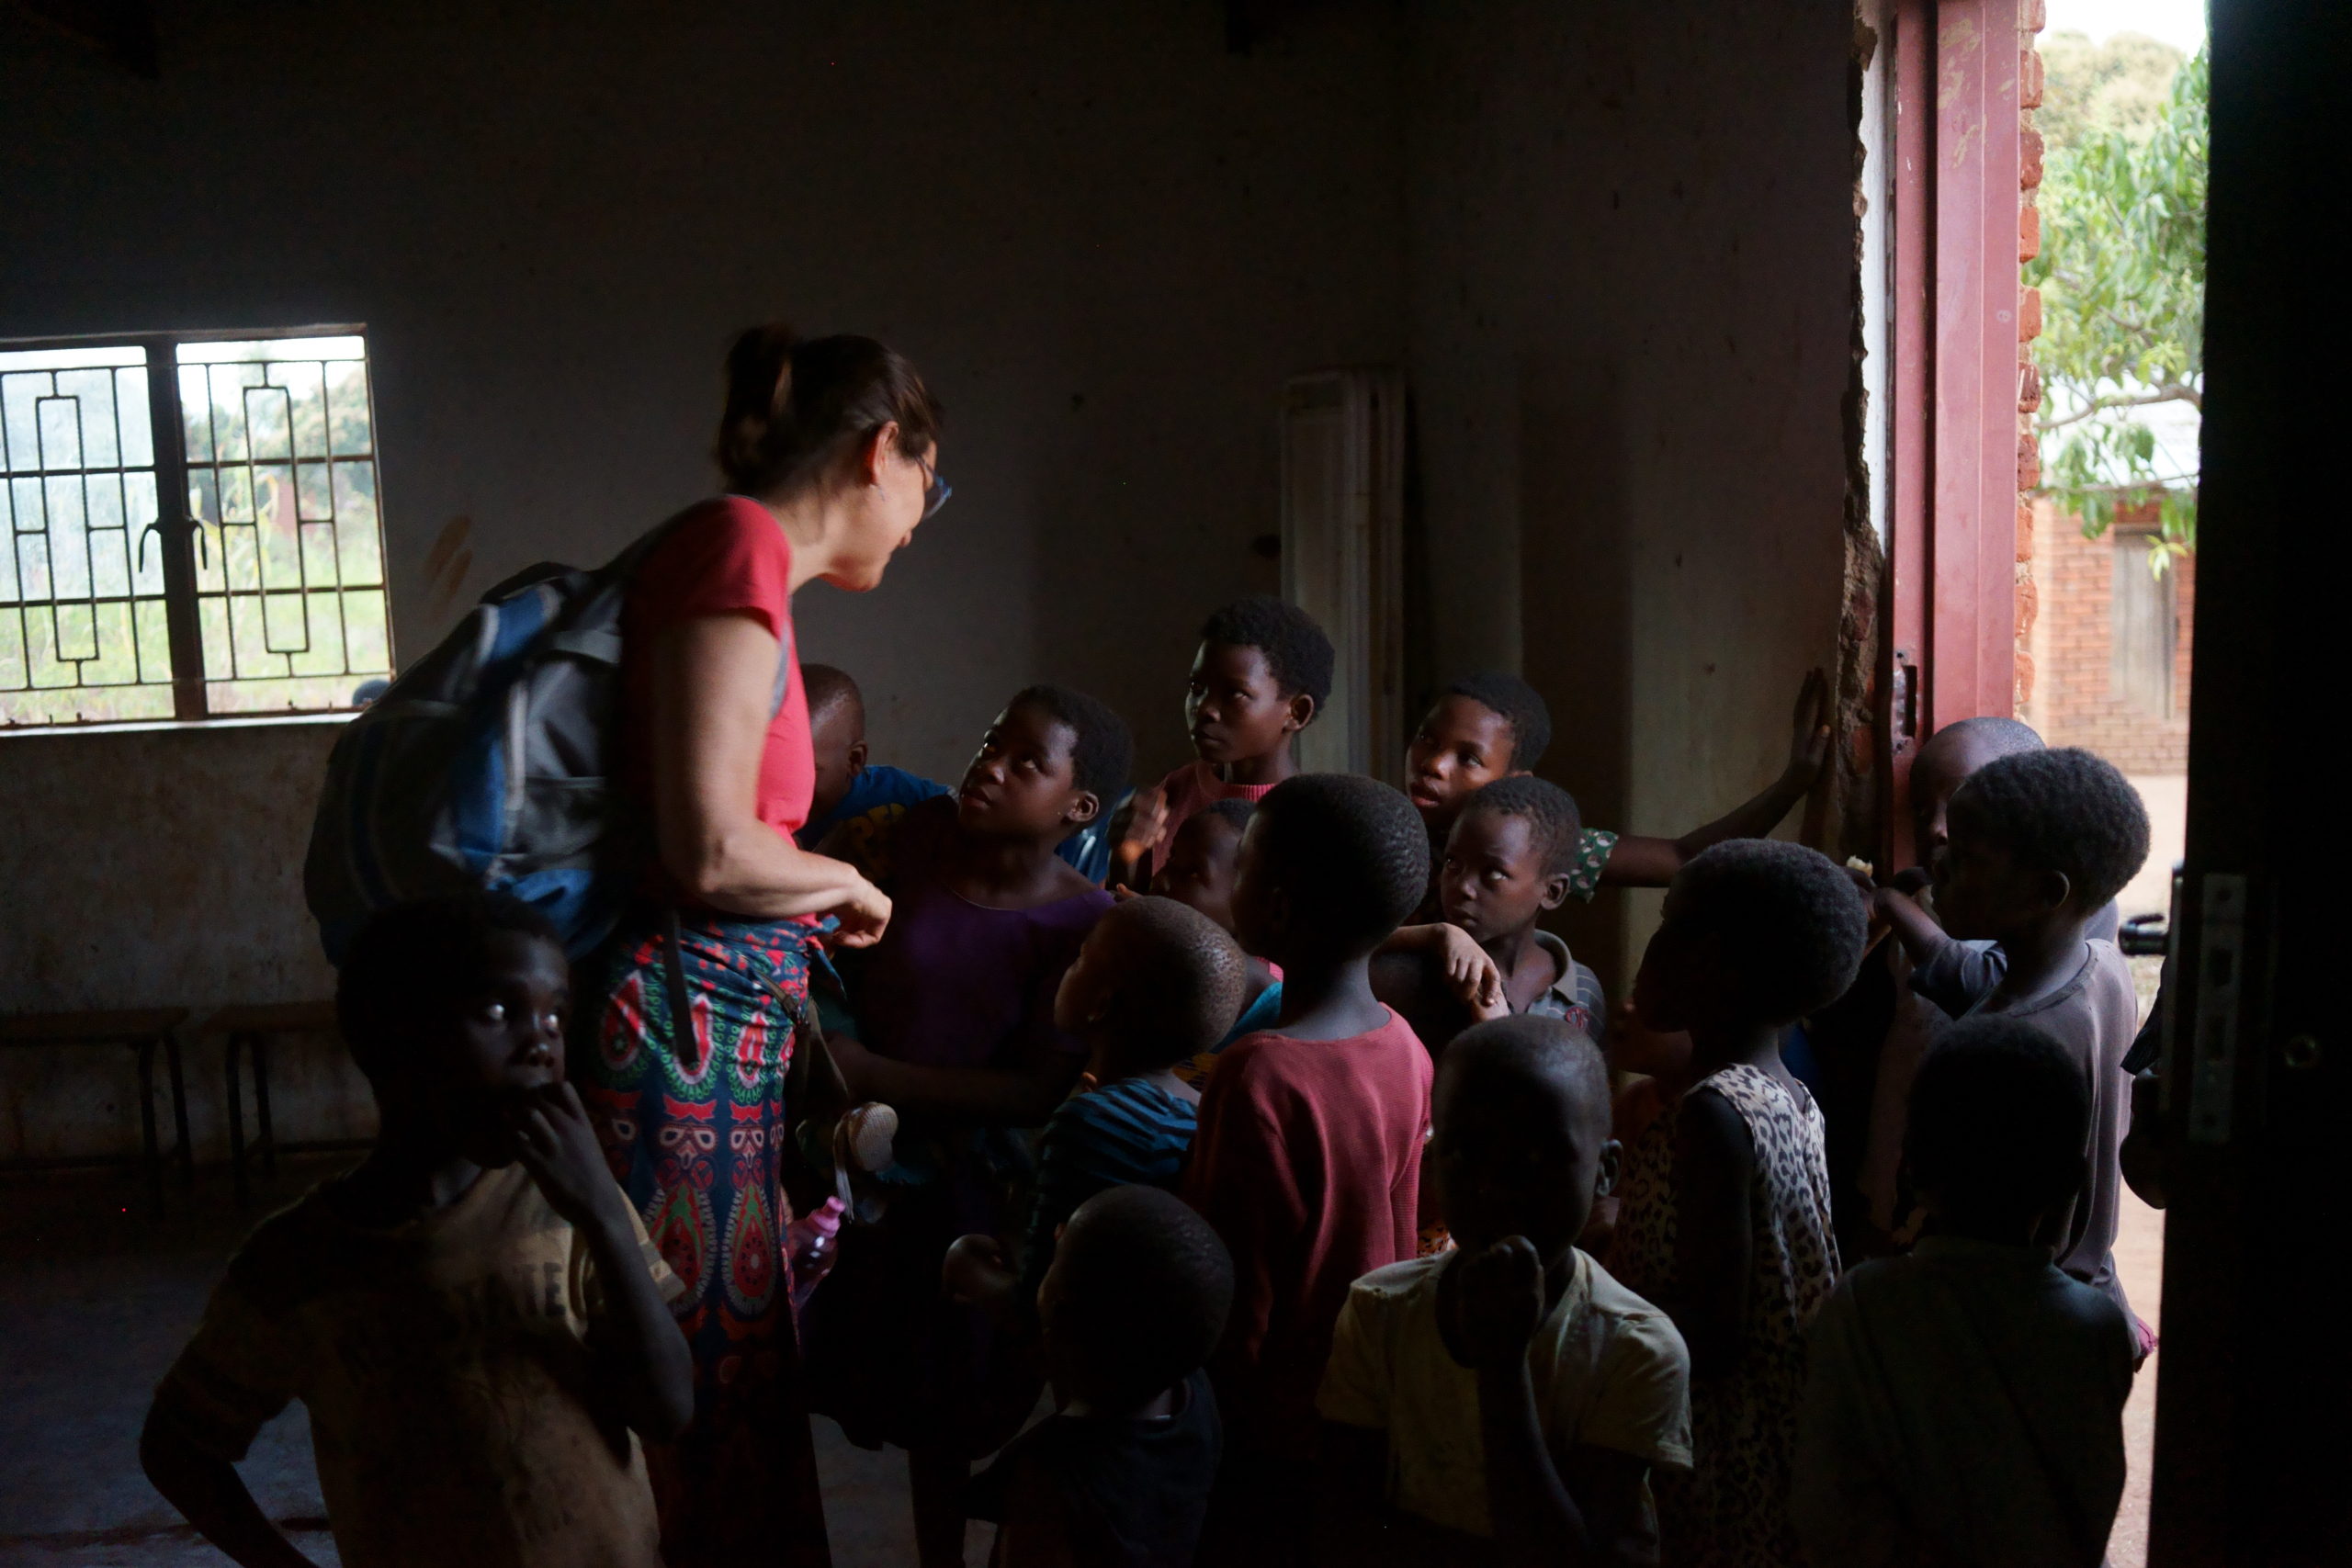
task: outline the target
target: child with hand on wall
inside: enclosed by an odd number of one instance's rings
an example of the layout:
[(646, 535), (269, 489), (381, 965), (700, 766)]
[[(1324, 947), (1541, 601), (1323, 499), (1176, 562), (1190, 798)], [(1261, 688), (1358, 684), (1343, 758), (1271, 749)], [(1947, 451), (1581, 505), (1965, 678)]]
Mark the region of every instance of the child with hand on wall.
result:
[(1607, 1073), (1597, 1047), (1561, 1019), (1535, 1016), (1482, 1022), (1453, 1043), (1437, 1075), (1432, 1157), (1457, 1250), (1379, 1269), (1354, 1283), (1338, 1323), (1318, 1402), (1323, 1417), (1318, 1560), (1329, 1563), (1655, 1562), (1657, 1540), (1648, 1472), (1689, 1467), (1688, 1351), (1668, 1314), (1619, 1284), (1576, 1246), (1596, 1198), (1613, 1184), (1620, 1150), (1611, 1135)]
[(307, 1406), (325, 1503), (341, 1561), (353, 1568), (438, 1562), (659, 1566), (659, 1525), (639, 1440), (671, 1441), (694, 1415), (689, 1348), (664, 1300), (678, 1287), (613, 1178), (576, 1092), (563, 1080), (571, 971), (560, 939), (538, 911), (502, 895), (470, 894), (388, 908), (369, 919), (349, 947), (336, 998), (342, 1032), (376, 1094), (380, 1132), (366, 1160), (260, 1225), (233, 1258), (197, 1333), (158, 1388), (141, 1447), (151, 1480), (208, 1540), (246, 1568), (306, 1563), (256, 1506), (234, 1468), (254, 1438), (291, 1400)]
[(1676, 878), (1635, 980), (1634, 1006), (1645, 1027), (1690, 1036), (1690, 1088), (1649, 1126), (1631, 1153), (1608, 1266), (1627, 1286), (1670, 1312), (1691, 1353), (1692, 1471), (1661, 1479), (1658, 1500), (1666, 1561), (1740, 1568), (1779, 1568), (1801, 1559), (1787, 1509), (1788, 1460), (1805, 1371), (1804, 1328), (1835, 1285), (1838, 1270), (1820, 1110), (1779, 1058), (1781, 1029), (1846, 991), (1862, 957), (1868, 925), (1864, 904), (1846, 872), (1813, 850), (1778, 840), (1743, 840), (1699, 854)]
[[(1454, 818), (1476, 791), (1498, 780), (1532, 773), (1549, 747), (1553, 729), (1548, 707), (1541, 694), (1517, 675), (1486, 671), (1457, 681), (1431, 705), (1408, 745), (1405, 764), (1408, 795), (1427, 825), (1433, 864), (1440, 860)], [(1809, 791), (1827, 758), (1831, 731), (1826, 675), (1815, 669), (1803, 682), (1795, 706), (1789, 759), (1781, 775), (1764, 790), (1721, 818), (1673, 839), (1624, 834), (1581, 826), (1568, 870), (1568, 895), (1589, 902), (1601, 886), (1665, 886), (1690, 859), (1714, 843), (1768, 834)], [(1420, 918), (1435, 919), (1434, 890)]]
[(1814, 1322), (1794, 1471), (1793, 1515), (1815, 1568), (1938, 1562), (1962, 1568), (2101, 1563), (2126, 1477), (2121, 1422), (2138, 1349), (2130, 1318), (2109, 1297), (2053, 1267), (2045, 1226), (2076, 1200), (2091, 1127), (2091, 1100), (2075, 1063), (2051, 1037), (2016, 1017), (1984, 1016), (1956, 1024), (1931, 1050), (1912, 1088), (1906, 1145), (1910, 1174), (1927, 1210), (1926, 1230), (1911, 1254), (1867, 1262), (1849, 1272)]
[(972, 1483), (971, 1515), (1001, 1523), (992, 1562), (996, 1568), (1191, 1568), (1220, 1457), (1222, 1436), (1216, 1401), (1202, 1365), (1224, 1329), (1234, 1291), (1233, 1263), (1214, 1230), (1180, 1201), (1157, 1188), (1129, 1185), (1100, 1191), (1071, 1213), (1037, 1295), (1037, 1311), (1057, 1412), (1016, 1438)]
[(1112, 880), (1125, 886), (1144, 886), (1166, 864), (1176, 829), (1203, 807), (1216, 800), (1256, 801), (1297, 772), (1293, 739), (1315, 719), (1331, 690), (1335, 656), (1328, 637), (1306, 612), (1278, 598), (1252, 594), (1221, 608), (1204, 622), (1187, 686), (1185, 716), (1197, 760), (1170, 773), (1159, 785), (1137, 791), (1122, 841), (1113, 850)]
[(982, 1304), (1031, 1305), (1054, 1255), (1057, 1233), (1081, 1203), (1108, 1188), (1134, 1184), (1174, 1188), (1195, 1131), (1198, 1095), (1170, 1067), (1224, 1039), (1240, 1009), (1244, 957), (1228, 933), (1182, 903), (1154, 897), (1124, 901), (1102, 917), (1063, 978), (1056, 1001), (1056, 1027), (1085, 1043), (1090, 1052), (1078, 1091), (1054, 1110), (1040, 1137), (1035, 1190), (1017, 1271), (992, 1235), (966, 1235), (952, 1248), (944, 1273), (950, 1292)]
[(1041, 1126), (1078, 1077), (1086, 1047), (1054, 1025), (1054, 998), (1080, 944), (1114, 901), (1056, 855), (1057, 845), (1099, 816), (1127, 773), (1131, 743), (1124, 722), (1097, 700), (1062, 687), (1034, 686), (1016, 694), (989, 728), (955, 797), (921, 803), (899, 824), (891, 847), (893, 919), (882, 941), (843, 966), (856, 1032), (831, 1042), (852, 1100), (888, 1103), (901, 1118), (886, 1217), (844, 1234), (831, 1275), (809, 1300), (805, 1321), (814, 1395), (856, 1443), (909, 1449), (919, 1550), (925, 1564), (960, 1562), (969, 1461), (1000, 1446), (1035, 1401), (1035, 1379), (1023, 1358), (1001, 1354), (984, 1323), (940, 1292), (941, 1261), (956, 1236), (1002, 1230), (1007, 1189), (1023, 1145), (1003, 1130)]
[(1204, 1548), (1204, 1562), (1297, 1563), (1305, 1556), (1318, 1419), (1314, 1404), (1337, 1317), (1354, 1278), (1415, 1255), (1420, 1154), (1428, 1120), (1430, 1058), (1407, 1025), (1371, 993), (1371, 953), (1420, 899), (1428, 870), (1420, 822), (1400, 792), (1365, 778), (1318, 773), (1287, 780), (1261, 799), (1242, 842), (1233, 903), (1241, 944), (1283, 965), (1284, 996), (1275, 1026), (1228, 1044), (1205, 1089), (1185, 1193), (1232, 1250), (1238, 1282), (1234, 1316), (1210, 1368), (1233, 1436)]

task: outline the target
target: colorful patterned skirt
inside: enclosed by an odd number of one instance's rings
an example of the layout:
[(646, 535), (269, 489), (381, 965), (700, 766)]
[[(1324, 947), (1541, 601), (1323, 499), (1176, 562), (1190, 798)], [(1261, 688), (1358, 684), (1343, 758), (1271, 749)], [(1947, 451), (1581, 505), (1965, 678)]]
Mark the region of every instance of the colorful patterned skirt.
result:
[(647, 1455), (662, 1517), (664, 1558), (673, 1567), (776, 1561), (797, 1567), (830, 1564), (784, 1241), (789, 1216), (779, 1164), (791, 1134), (784, 1089), (796, 1042), (794, 1010), (807, 1007), (816, 919), (760, 923), (691, 913), (681, 916), (680, 953), (691, 1005), (693, 1039), (678, 1040), (662, 914), (650, 910), (634, 917), (581, 969), (581, 1034), (573, 1042), (571, 1073), (594, 1119), (611, 1168), (684, 1289), (673, 1306), (694, 1351), (696, 1416), (684, 1437)]

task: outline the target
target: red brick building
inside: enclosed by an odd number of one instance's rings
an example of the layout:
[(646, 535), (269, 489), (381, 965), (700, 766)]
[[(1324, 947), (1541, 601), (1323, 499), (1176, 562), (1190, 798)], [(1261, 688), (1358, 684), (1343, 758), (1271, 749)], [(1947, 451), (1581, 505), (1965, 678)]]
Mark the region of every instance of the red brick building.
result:
[(2194, 557), (2177, 558), (2160, 578), (2150, 571), (2150, 547), (2156, 531), (2153, 509), (2125, 515), (2098, 538), (2086, 538), (2075, 518), (2056, 516), (2050, 502), (2033, 504), (2030, 585), (2024, 593), (2030, 620), (2021, 630), (2030, 660), (2018, 713), (2053, 746), (2078, 745), (2096, 750), (2131, 775), (2185, 774), (2196, 572)]

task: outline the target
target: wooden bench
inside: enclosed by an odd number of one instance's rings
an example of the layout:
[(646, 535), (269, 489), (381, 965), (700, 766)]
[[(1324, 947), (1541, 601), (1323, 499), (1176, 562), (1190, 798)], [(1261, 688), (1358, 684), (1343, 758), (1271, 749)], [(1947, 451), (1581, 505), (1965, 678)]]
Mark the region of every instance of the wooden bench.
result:
[[(250, 1165), (258, 1156), (265, 1179), (275, 1179), (277, 1154), (345, 1151), (373, 1146), (368, 1139), (279, 1140), (274, 1133), (268, 1076), (269, 1043), (275, 1036), (307, 1034), (339, 1035), (334, 1003), (319, 1001), (227, 1007), (209, 1016), (196, 1032), (199, 1038), (224, 1037), (226, 1096), (231, 1145), (231, 1164), (236, 1203), (242, 1208), (250, 1202)], [(250, 1144), (245, 1137), (240, 1055), (251, 1061), (257, 1134)]]
[(180, 1168), (183, 1187), (193, 1182), (193, 1152), (189, 1135), (182, 1060), (176, 1031), (188, 1016), (186, 1008), (31, 1014), (0, 1019), (0, 1048), (119, 1047), (130, 1049), (136, 1056), (143, 1152), (136, 1156), (76, 1156), (12, 1158), (0, 1162), (0, 1172), (139, 1164), (145, 1168), (151, 1212), (160, 1215), (164, 1201), (164, 1154), (160, 1147), (153, 1100), (154, 1059), (159, 1047), (166, 1058), (176, 1142), (173, 1155)]

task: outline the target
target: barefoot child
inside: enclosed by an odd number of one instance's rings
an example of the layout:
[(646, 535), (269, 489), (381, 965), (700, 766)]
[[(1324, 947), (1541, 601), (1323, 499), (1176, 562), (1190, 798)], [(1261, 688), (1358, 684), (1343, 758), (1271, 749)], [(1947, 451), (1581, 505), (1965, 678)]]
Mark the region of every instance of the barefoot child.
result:
[(1017, 694), (989, 727), (955, 798), (926, 802), (910, 811), (891, 843), (893, 918), (886, 936), (844, 972), (857, 1032), (832, 1043), (853, 1099), (883, 1101), (901, 1116), (888, 1212), (879, 1224), (853, 1227), (842, 1239), (834, 1271), (810, 1299), (806, 1323), (812, 1382), (822, 1408), (859, 1444), (909, 1449), (919, 1548), (925, 1564), (960, 1562), (968, 1462), (1008, 1438), (1035, 1398), (1035, 1378), (1017, 1359), (998, 1355), (985, 1324), (940, 1292), (941, 1260), (957, 1235), (1002, 1231), (1006, 1194), (1026, 1146), (1006, 1131), (1041, 1126), (1078, 1077), (1085, 1046), (1054, 1026), (1053, 997), (1081, 942), (1114, 900), (1056, 856), (1061, 840), (1096, 818), (1126, 773), (1131, 747), (1124, 722), (1092, 697), (1043, 685)]
[(1787, 1512), (1788, 1459), (1805, 1371), (1803, 1329), (1835, 1285), (1838, 1271), (1820, 1111), (1779, 1059), (1780, 1030), (1845, 992), (1862, 956), (1867, 926), (1864, 904), (1846, 872), (1815, 852), (1782, 841), (1754, 840), (1721, 844), (1697, 856), (1676, 878), (1634, 984), (1635, 1007), (1645, 1027), (1690, 1035), (1692, 1085), (1651, 1125), (1631, 1155), (1609, 1266), (1630, 1288), (1670, 1312), (1691, 1353), (1692, 1471), (1663, 1479), (1658, 1496), (1665, 1561), (1740, 1568), (1779, 1568), (1801, 1559)]
[(1428, 1119), (1430, 1059), (1408, 1027), (1370, 992), (1369, 957), (1421, 896), (1427, 867), (1420, 825), (1401, 793), (1366, 778), (1317, 774), (1286, 781), (1261, 801), (1243, 842), (1234, 897), (1239, 940), (1284, 969), (1283, 1010), (1274, 1027), (1227, 1045), (1204, 1095), (1186, 1194), (1233, 1251), (1238, 1282), (1234, 1315), (1211, 1369), (1233, 1437), (1203, 1559), (1223, 1563), (1294, 1562), (1303, 1557), (1318, 1418), (1314, 1404), (1335, 1321), (1352, 1279), (1414, 1255), (1420, 1150)]
[(1214, 800), (1256, 801), (1297, 770), (1292, 739), (1316, 718), (1331, 688), (1335, 655), (1328, 637), (1306, 612), (1278, 598), (1253, 594), (1219, 609), (1204, 624), (1188, 683), (1184, 712), (1197, 761), (1171, 773), (1158, 785), (1137, 792), (1125, 836), (1113, 855), (1113, 881), (1141, 886), (1164, 865), (1172, 846), (1172, 836), (1189, 817)]
[(2119, 1150), (2129, 1119), (2131, 1079), (2121, 1063), (2135, 1036), (2137, 1005), (2128, 966), (2115, 943), (2089, 932), (2147, 856), (2150, 829), (2137, 792), (2112, 765), (2079, 748), (2013, 753), (1979, 768), (1951, 798), (1948, 851), (1937, 862), (1934, 892), (1951, 938), (1996, 941), (2007, 963), (1997, 984), (1965, 1016), (2008, 1017), (2030, 1022), (2053, 1038), (2075, 1064), (2092, 1108), (2091, 1135), (2083, 1149), (2079, 1199), (2052, 1221), (2059, 1268), (2129, 1307), (2110, 1256), (2119, 1221)]
[(1688, 1352), (1668, 1314), (1629, 1292), (1573, 1244), (1617, 1172), (1606, 1070), (1595, 1045), (1563, 1021), (1538, 1016), (1482, 1022), (1455, 1040), (1438, 1072), (1432, 1155), (1457, 1251), (1385, 1268), (1355, 1282), (1339, 1321), (1318, 1404), (1324, 1416), (1322, 1560), (1334, 1564), (1493, 1562), (1628, 1563), (1656, 1562), (1657, 1523), (1647, 1477), (1652, 1470), (1689, 1466)]
[(663, 1299), (676, 1285), (609, 1172), (579, 1098), (563, 1080), (571, 973), (560, 938), (538, 911), (503, 895), (472, 894), (389, 908), (369, 919), (349, 947), (337, 994), (340, 1026), (376, 1095), (381, 1129), (366, 1161), (260, 1225), (232, 1261), (196, 1335), (159, 1387), (141, 1446), (146, 1473), (203, 1536), (247, 1568), (305, 1562), (254, 1504), (234, 1467), (257, 1432), (293, 1399), (304, 1402), (336, 1551), (350, 1568), (441, 1562), (659, 1566), (659, 1529), (639, 1439), (671, 1441), (694, 1414), (689, 1350)]
[(1848, 1274), (1815, 1321), (1795, 1467), (1794, 1516), (1815, 1568), (1932, 1561), (1962, 1568), (2101, 1563), (2126, 1477), (2121, 1422), (2138, 1349), (2128, 1316), (2107, 1296), (2054, 1268), (2043, 1228), (2075, 1201), (2092, 1103), (2075, 1066), (2052, 1038), (2017, 1018), (1982, 1017), (1955, 1025), (1931, 1050), (1912, 1089), (1906, 1157), (1929, 1218), (1912, 1253), (1864, 1263)]
[(1125, 1186), (1105, 1190), (1071, 1213), (1038, 1295), (1038, 1310), (1057, 1413), (1015, 1438), (972, 1485), (972, 1517), (1000, 1521), (994, 1568), (1191, 1568), (1223, 1443), (1216, 1403), (1202, 1364), (1223, 1330), (1235, 1289), (1232, 1261), (1214, 1231), (1179, 1200), (1153, 1187)]
[(1245, 959), (1229, 935), (1194, 909), (1163, 897), (1141, 897), (1116, 905), (1099, 920), (1062, 980), (1056, 1000), (1056, 1026), (1087, 1044), (1089, 1055), (1078, 1091), (1054, 1110), (1040, 1138), (1035, 1190), (1017, 1269), (1008, 1265), (994, 1236), (967, 1235), (950, 1255), (946, 1277), (951, 1292), (979, 1304), (1030, 1308), (1053, 1257), (1057, 1234), (1080, 1203), (1110, 1187), (1137, 1184), (1173, 1189), (1193, 1139), (1198, 1095), (1170, 1069), (1226, 1037), (1240, 1008)]
[[(1474, 794), (1496, 780), (1532, 773), (1548, 748), (1553, 732), (1548, 708), (1540, 694), (1515, 675), (1485, 671), (1456, 682), (1432, 705), (1408, 745), (1405, 765), (1409, 795), (1428, 827), (1433, 865), (1439, 862), (1455, 815)], [(1665, 886), (1688, 860), (1717, 842), (1768, 834), (1809, 791), (1827, 756), (1830, 735), (1826, 677), (1817, 670), (1807, 676), (1797, 698), (1789, 761), (1778, 780), (1723, 818), (1674, 839), (1643, 837), (1581, 826), (1568, 870), (1568, 893), (1589, 902), (1601, 886)], [(1419, 918), (1435, 919), (1435, 890)]]

